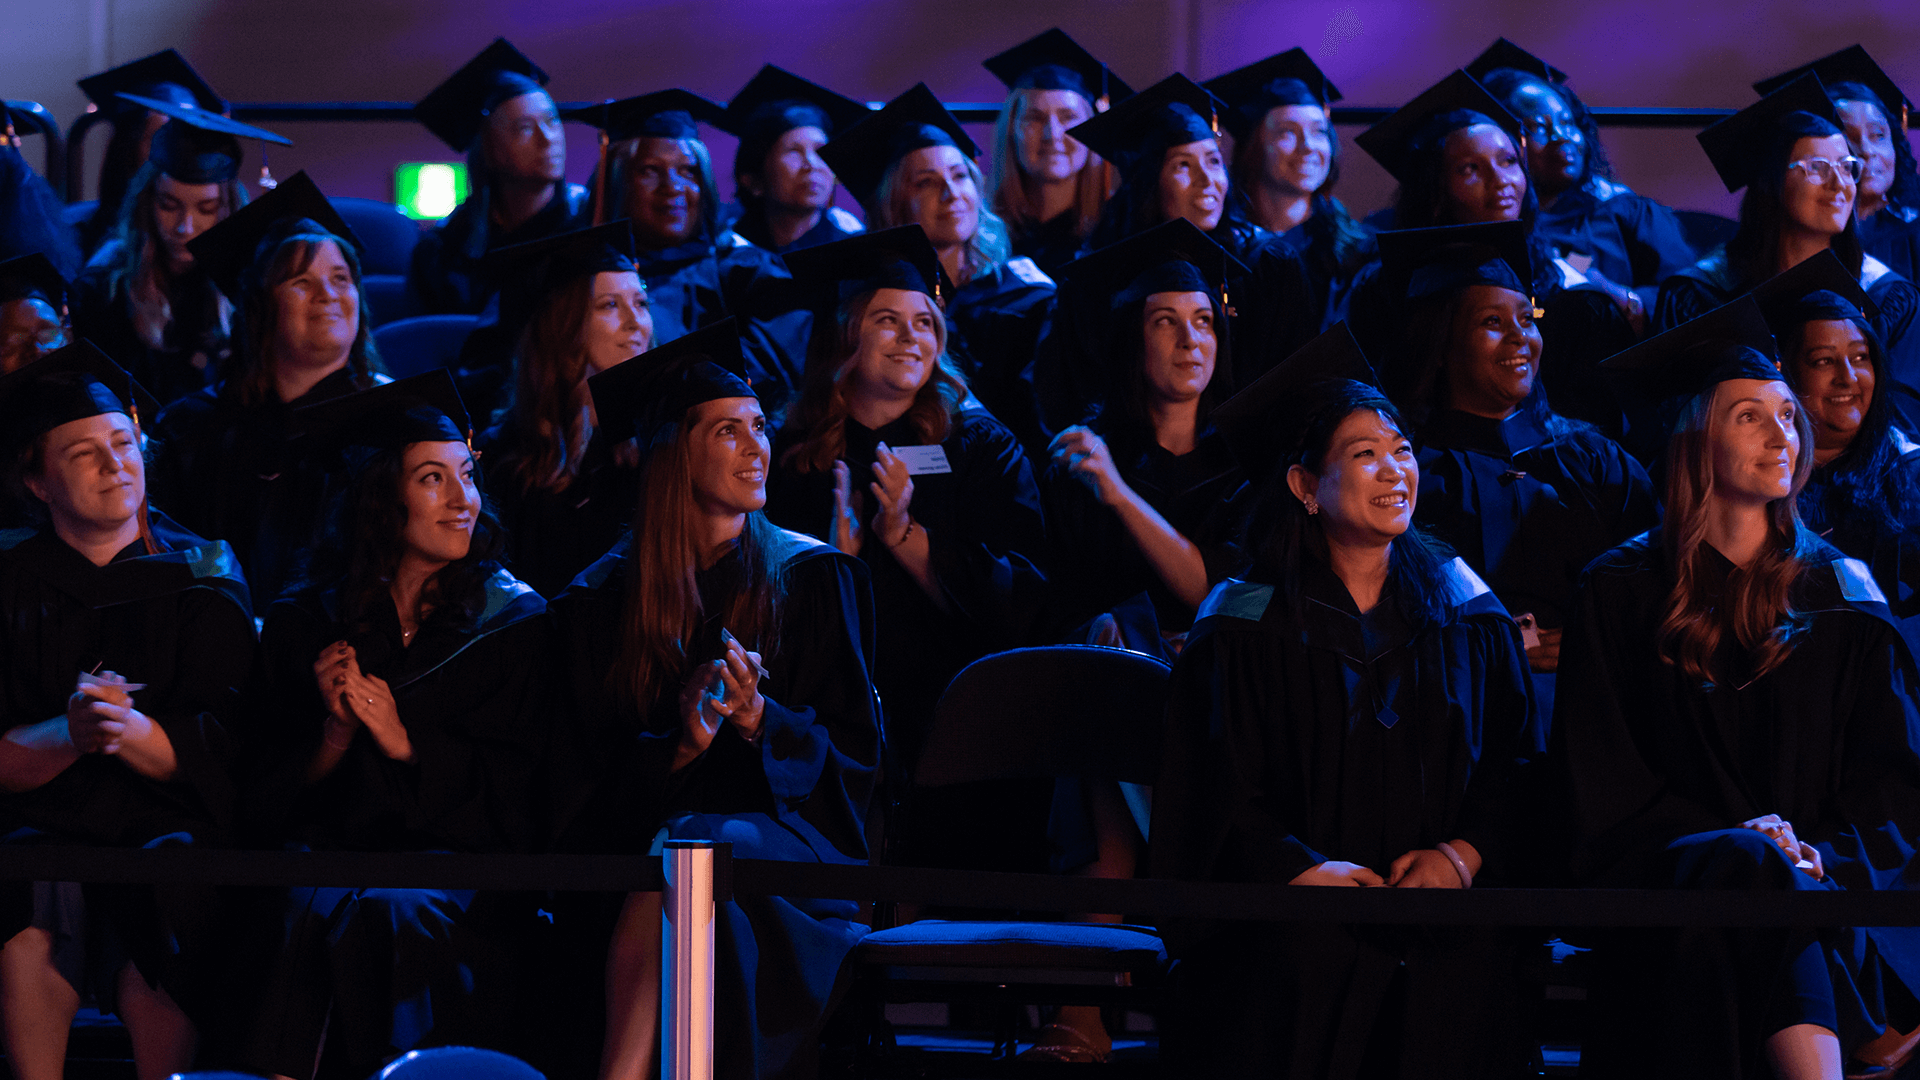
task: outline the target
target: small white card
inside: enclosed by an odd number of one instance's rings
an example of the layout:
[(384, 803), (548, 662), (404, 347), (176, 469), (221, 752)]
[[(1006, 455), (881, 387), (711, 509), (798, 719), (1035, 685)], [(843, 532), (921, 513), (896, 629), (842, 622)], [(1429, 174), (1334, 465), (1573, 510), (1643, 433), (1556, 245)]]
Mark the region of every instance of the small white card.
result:
[(951, 473), (952, 469), (941, 445), (929, 445), (893, 447), (887, 448), (903, 461), (910, 476)]
[(1585, 275), (1595, 259), (1591, 254), (1583, 253), (1570, 253), (1566, 256), (1566, 260), (1578, 274)]

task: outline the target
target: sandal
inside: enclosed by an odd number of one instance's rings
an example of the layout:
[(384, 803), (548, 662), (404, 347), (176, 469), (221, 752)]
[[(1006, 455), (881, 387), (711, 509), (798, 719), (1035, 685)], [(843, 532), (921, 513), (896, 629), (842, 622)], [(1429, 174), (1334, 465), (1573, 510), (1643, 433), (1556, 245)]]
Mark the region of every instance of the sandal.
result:
[(1058, 1023), (1044, 1025), (1037, 1033), (1034, 1045), (1018, 1055), (1018, 1060), (1070, 1063), (1102, 1064), (1107, 1062), (1110, 1050), (1103, 1050), (1093, 1043), (1090, 1037), (1071, 1026)]

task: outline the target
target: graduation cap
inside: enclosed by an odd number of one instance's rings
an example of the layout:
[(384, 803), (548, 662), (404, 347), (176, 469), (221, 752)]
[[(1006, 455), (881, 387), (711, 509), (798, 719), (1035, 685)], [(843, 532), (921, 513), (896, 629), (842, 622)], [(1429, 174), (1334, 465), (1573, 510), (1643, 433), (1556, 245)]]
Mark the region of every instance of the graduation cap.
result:
[(175, 49), (171, 48), (79, 80), (77, 84), (96, 107), (109, 113), (124, 111), (120, 94), (131, 93), (145, 98), (165, 100), (177, 104), (193, 104), (207, 112), (224, 113), (229, 106)]
[(990, 58), (982, 65), (1004, 83), (1010, 91), (1030, 89), (1073, 91), (1098, 107), (1103, 100), (1110, 105), (1133, 95), (1131, 87), (1061, 29), (1054, 27)]
[(1464, 70), (1457, 70), (1357, 137), (1354, 141), (1397, 179), (1406, 182), (1427, 141), (1438, 137), (1439, 133), (1426, 130), (1434, 119), (1450, 112), (1467, 111), (1483, 115), (1505, 131), (1518, 149), (1525, 151), (1526, 140), (1521, 124), (1504, 105)]
[(68, 306), (70, 283), (43, 253), (37, 251), (0, 262), (0, 304), (35, 296), (43, 299), (58, 312)]
[(91, 343), (82, 339), (60, 348), (19, 369), (0, 378), (0, 439), (9, 450), (16, 450), (62, 424), (112, 412), (125, 413), (139, 425), (142, 416), (153, 418), (161, 405), (123, 369)]
[(1709, 390), (1720, 382), (1736, 379), (1780, 380), (1776, 343), (1755, 297), (1749, 293), (1694, 319), (1645, 340), (1601, 362), (1602, 371), (1641, 382), (1649, 396), (1669, 402), (1682, 401)]
[(918, 222), (902, 226), (864, 233), (790, 253), (783, 257), (795, 281), (818, 287), (820, 304), (831, 308), (853, 296), (885, 287), (923, 293), (942, 303), (954, 295), (954, 286), (941, 267), (937, 251)]
[(690, 408), (715, 399), (757, 396), (747, 380), (747, 370), (736, 321), (730, 317), (683, 336), (590, 377), (587, 384), (596, 412), (598, 426), (618, 439), (637, 438), (643, 452), (650, 449), (680, 422)]
[(641, 137), (695, 139), (699, 137), (697, 123), (705, 123), (724, 130), (726, 111), (722, 106), (687, 90), (676, 88), (573, 108), (563, 112), (564, 118), (589, 124), (603, 130), (611, 141), (621, 141)]
[(1344, 97), (1302, 48), (1296, 47), (1205, 81), (1202, 86), (1226, 104), (1227, 110), (1221, 118), (1237, 140), (1243, 140), (1260, 126), (1272, 108), (1289, 105), (1317, 105), (1323, 108)]
[(1406, 280), (1406, 298), (1417, 299), (1481, 284), (1496, 286), (1531, 297), (1533, 272), (1526, 225), (1518, 220), (1426, 228), (1382, 231), (1377, 237), (1383, 272), (1399, 275), (1388, 280)]
[(509, 304), (521, 315), (527, 314), (544, 297), (567, 284), (601, 272), (637, 272), (637, 262), (630, 221), (621, 220), (496, 249), (487, 258), (501, 269), (501, 278), (509, 283), (502, 296), (503, 304)]
[(1751, 292), (1778, 340), (1788, 337), (1784, 330), (1815, 319), (1867, 318), (1878, 310), (1856, 278), (1849, 274), (1837, 255), (1828, 248), (1755, 287)]
[(1784, 84), (1754, 104), (1707, 127), (1696, 136), (1729, 192), (1739, 191), (1771, 164), (1767, 159), (1773, 142), (1772, 133), (1782, 118), (1793, 112), (1805, 112), (1843, 128), (1818, 75), (1808, 72)]
[(358, 238), (304, 171), (297, 173), (188, 242), (188, 249), (198, 265), (230, 299), (238, 303), (242, 300), (242, 278), (269, 245), (296, 233), (317, 229), (345, 240), (358, 254), (363, 248)]
[(1818, 75), (1824, 87), (1833, 87), (1842, 83), (1854, 83), (1866, 86), (1879, 97), (1883, 111), (1905, 129), (1913, 103), (1861, 45), (1855, 44), (1825, 57), (1783, 73), (1752, 83), (1754, 91), (1767, 96), (1808, 72)]
[(449, 370), (437, 368), (424, 373), (330, 399), (294, 411), (291, 417), (292, 432), (307, 453), (341, 452), (354, 447), (393, 451), (417, 442), (459, 442), (471, 445), (472, 421)]
[(1503, 36), (1499, 38), (1463, 69), (1476, 80), (1484, 80), (1491, 72), (1503, 69), (1512, 69), (1536, 76), (1551, 85), (1564, 84), (1567, 79), (1567, 74)]
[(1266, 477), (1300, 437), (1305, 427), (1299, 419), (1317, 403), (1320, 395), (1314, 389), (1325, 384), (1352, 381), (1378, 387), (1377, 376), (1344, 320), (1313, 339), (1230, 398), (1213, 409), (1209, 416), (1248, 477)]
[(423, 126), (457, 152), (465, 153), (473, 144), (492, 109), (514, 98), (541, 91), (549, 81), (548, 74), (504, 38), (498, 38), (414, 105), (414, 116)]
[(1206, 292), (1226, 302), (1228, 277), (1235, 272), (1246, 272), (1246, 266), (1187, 219), (1176, 217), (1074, 261), (1062, 270), (1063, 278), (1089, 286), (1085, 295), (1098, 297), (1104, 307), (1118, 308), (1159, 292)]
[(736, 160), (757, 171), (774, 143), (786, 133), (801, 126), (819, 127), (830, 139), (872, 113), (864, 103), (850, 99), (770, 64), (764, 66), (728, 103), (717, 126), (741, 140)]
[(1225, 106), (1209, 90), (1176, 73), (1072, 128), (1066, 133), (1108, 161), (1123, 162), (1127, 172), (1139, 161), (1158, 158), (1167, 148), (1218, 137), (1218, 119)]
[(819, 152), (857, 201), (864, 205), (873, 197), (888, 169), (911, 151), (934, 146), (955, 146), (968, 160), (978, 156), (979, 148), (923, 81), (840, 133)]
[(283, 145), (293, 145), (291, 139), (201, 108), (196, 104), (184, 104), (122, 92), (117, 97), (171, 118), (153, 136), (149, 157), (165, 174), (185, 184), (225, 183), (237, 177), (241, 158), (240, 137)]

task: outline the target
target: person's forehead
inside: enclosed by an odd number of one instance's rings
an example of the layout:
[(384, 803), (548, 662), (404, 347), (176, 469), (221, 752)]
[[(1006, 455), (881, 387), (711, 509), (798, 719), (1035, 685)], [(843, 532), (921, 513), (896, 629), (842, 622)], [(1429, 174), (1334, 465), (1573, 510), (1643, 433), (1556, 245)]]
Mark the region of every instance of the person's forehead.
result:
[(464, 463), (471, 460), (471, 454), (465, 443), (458, 441), (430, 441), (409, 443), (402, 458), (410, 469), (426, 463), (437, 462), (444, 464)]

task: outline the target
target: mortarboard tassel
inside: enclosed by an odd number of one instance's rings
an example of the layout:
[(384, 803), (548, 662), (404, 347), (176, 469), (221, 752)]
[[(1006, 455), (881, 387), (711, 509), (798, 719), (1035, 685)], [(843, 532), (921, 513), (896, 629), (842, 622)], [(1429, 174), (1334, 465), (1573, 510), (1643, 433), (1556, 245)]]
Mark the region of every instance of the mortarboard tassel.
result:
[(606, 210), (606, 192), (610, 138), (606, 129), (602, 128), (599, 131), (599, 157), (595, 172), (593, 207), (590, 221), (595, 226), (607, 223)]
[(264, 191), (270, 191), (276, 188), (278, 183), (271, 174), (268, 161), (267, 143), (261, 141), (261, 168), (258, 186)]

